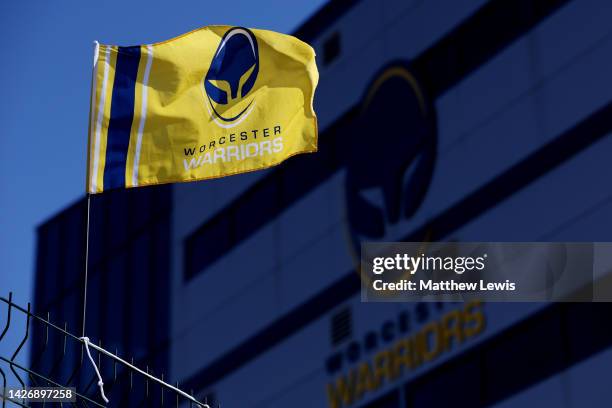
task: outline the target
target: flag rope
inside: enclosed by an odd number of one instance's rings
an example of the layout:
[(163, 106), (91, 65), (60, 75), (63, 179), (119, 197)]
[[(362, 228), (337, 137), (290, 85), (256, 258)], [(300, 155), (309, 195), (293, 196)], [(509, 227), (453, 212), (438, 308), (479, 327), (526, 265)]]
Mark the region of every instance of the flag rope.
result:
[(90, 344), (90, 339), (84, 336), (80, 338), (84, 343), (87, 354), (93, 366), (98, 378), (98, 382), (97, 384), (99, 387), (101, 396), (105, 403), (109, 403), (109, 401), (104, 392), (104, 384), (101, 375), (97, 366), (90, 352), (89, 346), (91, 343)]
[[(80, 339), (99, 352), (104, 354), (122, 364), (137, 372), (151, 380), (165, 387), (174, 391), (178, 394), (189, 400), (198, 406), (202, 408), (211, 408), (207, 403), (202, 403), (189, 394), (174, 386), (150, 374), (131, 364), (114, 354), (99, 346), (95, 344), (90, 342), (86, 337)], [(100, 378), (100, 382), (102, 381)], [(94, 365), (95, 368), (95, 362)]]

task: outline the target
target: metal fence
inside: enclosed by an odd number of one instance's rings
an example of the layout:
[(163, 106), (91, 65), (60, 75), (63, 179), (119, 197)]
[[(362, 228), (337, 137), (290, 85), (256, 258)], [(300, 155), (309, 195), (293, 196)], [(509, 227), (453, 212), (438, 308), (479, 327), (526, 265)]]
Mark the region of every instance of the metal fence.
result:
[[(7, 298), (0, 297), (0, 345), (7, 345), (9, 337), (19, 339), (18, 345), (10, 355), (0, 355), (0, 379), (2, 408), (9, 406), (34, 407), (56, 406), (91, 407), (199, 407), (208, 408), (208, 404), (197, 401), (192, 395), (180, 390), (178, 382), (175, 386), (165, 382), (163, 373), (154, 373), (147, 367), (141, 369), (135, 366), (133, 358), (127, 359), (104, 350), (100, 342), (89, 346), (92, 357), (100, 371), (104, 382), (104, 390), (110, 401), (107, 405), (101, 398), (98, 387), (98, 376), (88, 356), (85, 341), (67, 330), (67, 324), (61, 327), (51, 322), (49, 316), (43, 318), (32, 313), (30, 303), (24, 308), (13, 302), (13, 297), (11, 292)], [(5, 391), (10, 384), (19, 388), (34, 387), (49, 387), (76, 388), (75, 402), (64, 403), (46, 402), (30, 402), (26, 400), (9, 399)], [(43, 334), (44, 338), (35, 343), (40, 345), (37, 350), (32, 350), (33, 344), (31, 332), (35, 325), (41, 325), (36, 332)], [(29, 348), (31, 360), (27, 367), (19, 362)]]

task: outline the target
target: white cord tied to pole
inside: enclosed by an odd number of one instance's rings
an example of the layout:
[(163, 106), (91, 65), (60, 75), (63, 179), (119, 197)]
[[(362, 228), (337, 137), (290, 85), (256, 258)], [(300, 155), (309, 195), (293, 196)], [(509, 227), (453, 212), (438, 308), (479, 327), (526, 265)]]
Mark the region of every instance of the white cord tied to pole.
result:
[[(94, 343), (91, 343), (87, 337), (81, 337), (80, 339), (85, 342), (86, 347), (89, 346), (99, 352), (113, 359), (117, 362), (142, 375), (166, 388), (167, 388), (179, 394), (201, 408), (211, 408), (208, 404), (200, 402), (190, 395), (178, 388), (168, 383), (167, 383), (129, 363), (123, 359), (99, 346)], [(89, 357), (92, 362), (100, 380), (99, 383), (102, 393), (103, 398), (108, 402), (103, 393), (102, 384), (102, 380), (94, 362), (90, 354)], [(86, 349), (89, 355), (89, 347)]]
[(79, 339), (83, 341), (86, 349), (87, 354), (93, 366), (98, 378), (98, 385), (100, 390), (101, 396), (105, 403), (109, 403), (109, 401), (105, 395), (103, 385), (104, 387), (104, 384), (101, 375), (97, 366), (90, 352), (89, 346), (90, 344), (90, 339), (87, 337), (80, 337)]

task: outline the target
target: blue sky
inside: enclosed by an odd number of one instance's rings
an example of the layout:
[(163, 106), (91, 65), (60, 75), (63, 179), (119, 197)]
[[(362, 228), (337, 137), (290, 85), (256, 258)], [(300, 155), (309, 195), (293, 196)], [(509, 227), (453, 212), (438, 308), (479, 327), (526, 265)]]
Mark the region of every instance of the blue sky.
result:
[(36, 226), (84, 194), (88, 116), (91, 69), (93, 58), (93, 41), (122, 45), (150, 43), (168, 39), (201, 26), (215, 24), (239, 25), (290, 33), (323, 4), (324, 0), (294, 1), (279, 0), (233, 1), (178, 0), (174, 1), (79, 1), (14, 0), (0, 2), (0, 74), (2, 94), (0, 150), (0, 296), (7, 297), (9, 291), (15, 292), (15, 301), (25, 306), (32, 294)]

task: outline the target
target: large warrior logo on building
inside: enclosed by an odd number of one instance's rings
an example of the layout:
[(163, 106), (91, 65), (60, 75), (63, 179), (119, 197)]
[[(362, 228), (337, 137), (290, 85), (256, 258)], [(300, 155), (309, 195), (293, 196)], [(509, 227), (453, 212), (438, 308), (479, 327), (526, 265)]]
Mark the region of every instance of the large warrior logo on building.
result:
[[(433, 106), (406, 63), (397, 61), (382, 69), (368, 87), (363, 99), (361, 111), (352, 134), (353, 141), (347, 168), (346, 191), (347, 224), (352, 248), (358, 259), (360, 242), (366, 240), (372, 241), (388, 239), (394, 241), (402, 238), (406, 232), (405, 221), (414, 215), (424, 199), (432, 177), (436, 156), (436, 124)], [(416, 237), (420, 240), (428, 237)]]
[(256, 37), (250, 30), (240, 27), (235, 27), (227, 31), (223, 37), (215, 53), (209, 69), (204, 80), (204, 87), (207, 98), (207, 107), (215, 124), (225, 128), (231, 128), (243, 121), (251, 112), (255, 104), (254, 97), (248, 97), (250, 92), (253, 88), (259, 72), (259, 55)]

